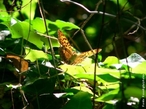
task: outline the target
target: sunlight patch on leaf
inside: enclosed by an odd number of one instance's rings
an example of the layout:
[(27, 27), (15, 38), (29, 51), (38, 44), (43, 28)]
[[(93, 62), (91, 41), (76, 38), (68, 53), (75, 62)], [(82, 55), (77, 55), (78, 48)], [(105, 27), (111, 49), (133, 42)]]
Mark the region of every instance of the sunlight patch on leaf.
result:
[(47, 54), (40, 50), (36, 50), (32, 49), (26, 47), (25, 50), (26, 55), (27, 54), (25, 58), (26, 59), (31, 60), (29, 61), (33, 62), (39, 59), (47, 59), (48, 61), (48, 58)]
[(119, 59), (117, 57), (113, 56), (108, 56), (103, 63), (105, 64), (109, 64), (107, 65), (109, 66), (113, 64), (118, 64), (119, 63)]
[(41, 36), (36, 33), (31, 27), (28, 22), (24, 21), (22, 22), (18, 22), (13, 25), (8, 24), (11, 22), (8, 23), (8, 22), (4, 24), (9, 28), (11, 35), (12, 33), (12, 38), (22, 38), (22, 37), (26, 40), (27, 40), (31, 43), (35, 45), (39, 48), (41, 49), (43, 45), (43, 42), (40, 40)]
[(135, 73), (142, 74), (146, 75), (146, 61), (143, 62), (135, 67), (133, 69), (132, 67), (132, 72)]
[(70, 75), (74, 76), (79, 73), (84, 73), (85, 71), (83, 67), (81, 66), (70, 65), (64, 64), (66, 65), (60, 65), (59, 67), (63, 70), (65, 71), (63, 72), (66, 72)]

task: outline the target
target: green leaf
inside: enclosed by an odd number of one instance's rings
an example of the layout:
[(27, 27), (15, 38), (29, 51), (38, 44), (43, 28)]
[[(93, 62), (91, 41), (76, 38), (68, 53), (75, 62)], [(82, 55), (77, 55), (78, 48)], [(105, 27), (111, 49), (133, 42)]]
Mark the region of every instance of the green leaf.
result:
[[(50, 35), (54, 35), (58, 29), (65, 29), (69, 30), (74, 29), (81, 29), (79, 27), (74, 24), (70, 22), (66, 22), (61, 20), (56, 20), (55, 22), (48, 20), (46, 20), (47, 26), (48, 26), (49, 34)], [(35, 17), (34, 21), (33, 19), (31, 23), (32, 23), (32, 27), (36, 30), (41, 33), (45, 33), (46, 31), (46, 29), (44, 25), (41, 25), (44, 23), (42, 18), (37, 17), (36, 19)]]
[(88, 88), (86, 88), (88, 87), (83, 84), (79, 85), (81, 86), (77, 86), (73, 87), (73, 89), (77, 89), (77, 90), (90, 93), (92, 96), (93, 94), (93, 92)]
[(118, 89), (114, 89), (116, 90), (109, 91), (109, 92), (104, 94), (96, 99), (94, 100), (100, 102), (105, 102), (110, 104), (114, 104), (118, 99), (119, 98), (121, 97), (121, 93), (118, 92), (121, 90)]
[(103, 108), (101, 109), (115, 109), (115, 106), (111, 104), (107, 104), (105, 103)]
[(66, 22), (61, 20), (56, 20), (56, 22), (55, 22), (58, 27), (58, 28), (63, 29), (71, 30), (72, 29), (81, 29), (79, 27), (74, 24), (70, 22)]
[[(50, 37), (51, 42), (53, 47), (60, 47), (60, 44), (57, 38), (53, 37)], [(47, 38), (43, 36), (41, 38), (42, 42), (43, 41), (45, 45), (43, 45), (47, 47), (47, 49), (50, 49), (50, 44), (49, 46), (48, 38)]]
[(54, 89), (55, 84), (55, 80), (51, 79), (46, 79), (48, 78), (44, 79), (46, 78), (39, 78), (31, 84), (22, 86), (23, 90), (28, 93), (37, 94), (48, 93), (52, 93)]
[(146, 65), (146, 61), (143, 61), (142, 63), (133, 68), (132, 67), (132, 72), (138, 74), (145, 74), (146, 76), (146, 67), (145, 69)]
[(119, 59), (116, 57), (112, 56), (108, 56), (103, 63), (105, 64), (109, 64), (107, 65), (110, 66), (113, 64), (118, 64), (119, 63)]
[[(126, 98), (130, 98), (132, 95), (132, 97), (136, 97), (140, 99), (142, 97), (146, 97), (146, 93), (145, 95), (146, 91), (144, 88), (140, 88), (132, 86), (130, 86), (128, 87), (124, 90), (124, 93)], [(144, 85), (144, 87), (145, 87), (145, 86)]]
[(47, 54), (40, 50), (36, 50), (28, 48), (25, 48), (25, 53), (27, 54), (25, 58), (26, 59), (31, 61), (32, 62), (33, 62), (39, 59), (47, 59), (48, 61), (48, 57)]
[[(119, 1), (120, 7), (124, 7), (124, 9), (130, 8), (130, 6), (129, 2), (128, 2), (125, 0), (121, 0)], [(117, 4), (119, 3), (115, 0), (111, 0), (116, 4)], [(126, 5), (125, 6), (125, 4), (126, 4)]]
[(84, 73), (85, 71), (83, 67), (81, 66), (68, 65), (64, 64), (66, 65), (60, 65), (59, 67), (69, 74), (70, 75), (75, 76), (77, 74)]
[[(25, 18), (29, 18), (31, 21), (34, 17), (36, 12), (35, 12), (37, 5), (38, 0), (37, 2), (37, 0), (33, 0), (31, 1), (31, 5), (29, 5), (29, 1), (25, 0), (22, 0), (22, 7), (24, 8), (21, 8), (21, 12), (23, 15), (22, 14), (23, 18), (25, 15)], [(17, 12), (13, 13), (13, 16), (17, 18), (19, 16), (20, 16), (19, 12), (15, 11)], [(31, 13), (30, 11), (31, 9)]]
[(45, 66), (41, 64), (37, 64), (39, 65), (35, 65), (31, 67), (31, 70), (28, 70), (28, 73), (26, 73), (25, 78), (26, 76), (25, 81), (25, 82), (22, 87), (24, 91), (28, 92), (29, 93), (35, 94), (38, 93), (36, 94), (48, 93), (52, 93), (52, 92), (54, 89), (55, 84), (57, 76), (54, 75), (56, 75), (56, 71), (53, 69), (49, 69), (49, 75), (48, 72), (48, 67)]
[(11, 16), (9, 16), (8, 13), (5, 12), (7, 15), (5, 15), (1, 13), (0, 14), (0, 22), (6, 21), (5, 22), (11, 19)]
[[(34, 29), (39, 32), (41, 33), (45, 33), (46, 31), (46, 29), (44, 25), (43, 26), (44, 23), (42, 18), (37, 17), (36, 19), (35, 17), (35, 19), (31, 21), (31, 24), (33, 28)], [(52, 21), (46, 20), (47, 26), (49, 22), (53, 22)], [(28, 22), (29, 22), (29, 21), (28, 20)]]
[(92, 109), (92, 103), (91, 98), (91, 94), (90, 94), (86, 92), (80, 92), (82, 91), (79, 92), (72, 97), (62, 109)]
[(31, 27), (28, 22), (24, 21), (22, 22), (18, 22), (14, 21), (17, 22), (15, 24), (11, 24), (12, 20), (11, 22), (6, 22), (2, 24), (4, 24), (8, 27), (12, 35), (12, 38), (22, 38), (23, 36), (23, 38), (31, 43), (32, 43), (37, 46), (37, 47), (41, 49), (43, 45), (43, 41), (41, 41), (41, 37), (43, 36), (38, 35)]

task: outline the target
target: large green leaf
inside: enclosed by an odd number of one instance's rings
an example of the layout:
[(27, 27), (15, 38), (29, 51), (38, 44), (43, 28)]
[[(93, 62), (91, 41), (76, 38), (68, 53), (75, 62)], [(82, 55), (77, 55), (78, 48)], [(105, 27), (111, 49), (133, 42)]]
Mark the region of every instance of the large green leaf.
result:
[(90, 93), (79, 91), (81, 92), (79, 92), (72, 97), (62, 109), (92, 109), (92, 103), (91, 98), (91, 94), (88, 94)]
[(114, 89), (116, 90), (109, 91), (109, 92), (104, 94), (96, 99), (96, 101), (109, 103), (110, 104), (115, 104), (113, 103), (117, 102), (118, 98), (122, 97), (121, 96), (121, 93), (119, 93), (119, 89)]
[[(89, 65), (91, 66), (82, 66), (66, 65), (62, 65), (60, 66), (64, 71), (70, 75), (71, 75), (75, 78), (85, 79), (89, 79), (94, 80), (94, 64)], [(123, 70), (120, 71), (115, 69), (99, 68), (97, 66), (96, 71), (97, 79), (99, 79), (103, 82), (107, 83), (110, 82), (108, 83), (112, 82), (116, 82), (120, 80), (117, 79), (120, 79), (120, 75), (122, 75), (119, 73), (125, 74), (125, 71)]]
[[(34, 30), (35, 29), (37, 32), (44, 33), (46, 32), (46, 29), (44, 25), (43, 26), (44, 23), (42, 18), (37, 17), (36, 19), (35, 17), (35, 19), (31, 21), (31, 24)], [(47, 26), (49, 22), (50, 22), (52, 21), (46, 20)], [(28, 22), (29, 22), (29, 21), (28, 20)]]
[[(54, 35), (56, 33), (57, 29), (65, 29), (69, 30), (74, 29), (79, 29), (79, 27), (74, 24), (70, 22), (66, 22), (61, 20), (57, 20), (54, 22), (47, 19), (46, 18), (47, 27), (49, 31), (49, 35)], [(46, 31), (46, 29), (44, 25), (43, 24), (44, 22), (42, 18), (37, 17), (36, 19), (35, 17), (34, 21), (33, 19), (31, 23), (34, 29), (41, 33), (45, 33)]]
[(74, 24), (70, 22), (66, 22), (61, 20), (56, 20), (56, 22), (55, 22), (57, 26), (61, 29), (65, 29), (69, 30), (74, 29), (81, 29), (79, 27)]
[(33, 62), (39, 59), (44, 59), (48, 60), (48, 58), (47, 54), (40, 50), (36, 50), (28, 48), (25, 48), (25, 52), (27, 55), (26, 54), (25, 59), (30, 60), (32, 62)]

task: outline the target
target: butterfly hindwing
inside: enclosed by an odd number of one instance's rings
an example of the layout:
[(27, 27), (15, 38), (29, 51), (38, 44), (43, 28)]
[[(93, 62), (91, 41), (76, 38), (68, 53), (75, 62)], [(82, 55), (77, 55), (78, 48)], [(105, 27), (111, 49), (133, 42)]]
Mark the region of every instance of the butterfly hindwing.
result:
[(67, 47), (60, 47), (59, 50), (60, 58), (61, 56), (62, 60), (68, 64), (70, 64), (71, 58), (74, 57), (72, 56), (76, 54), (72, 51), (72, 50)]
[(75, 64), (73, 65), (81, 63), (84, 59), (91, 56), (96, 54), (97, 53), (101, 51), (101, 49), (95, 49), (93, 50), (88, 51), (81, 53), (79, 53), (76, 57), (73, 63), (71, 64)]

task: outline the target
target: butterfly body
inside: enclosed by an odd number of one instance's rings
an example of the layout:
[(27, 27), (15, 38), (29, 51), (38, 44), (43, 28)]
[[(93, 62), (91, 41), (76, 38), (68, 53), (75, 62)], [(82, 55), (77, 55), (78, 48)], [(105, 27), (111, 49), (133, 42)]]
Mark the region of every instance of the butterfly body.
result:
[(70, 44), (68, 40), (63, 33), (59, 30), (58, 31), (58, 39), (61, 45), (61, 47), (59, 49), (60, 56), (64, 62), (68, 64), (75, 65), (81, 63), (84, 59), (93, 55), (101, 51), (101, 49), (96, 49), (88, 51), (81, 53), (77, 53), (77, 52), (73, 50), (73, 48)]

